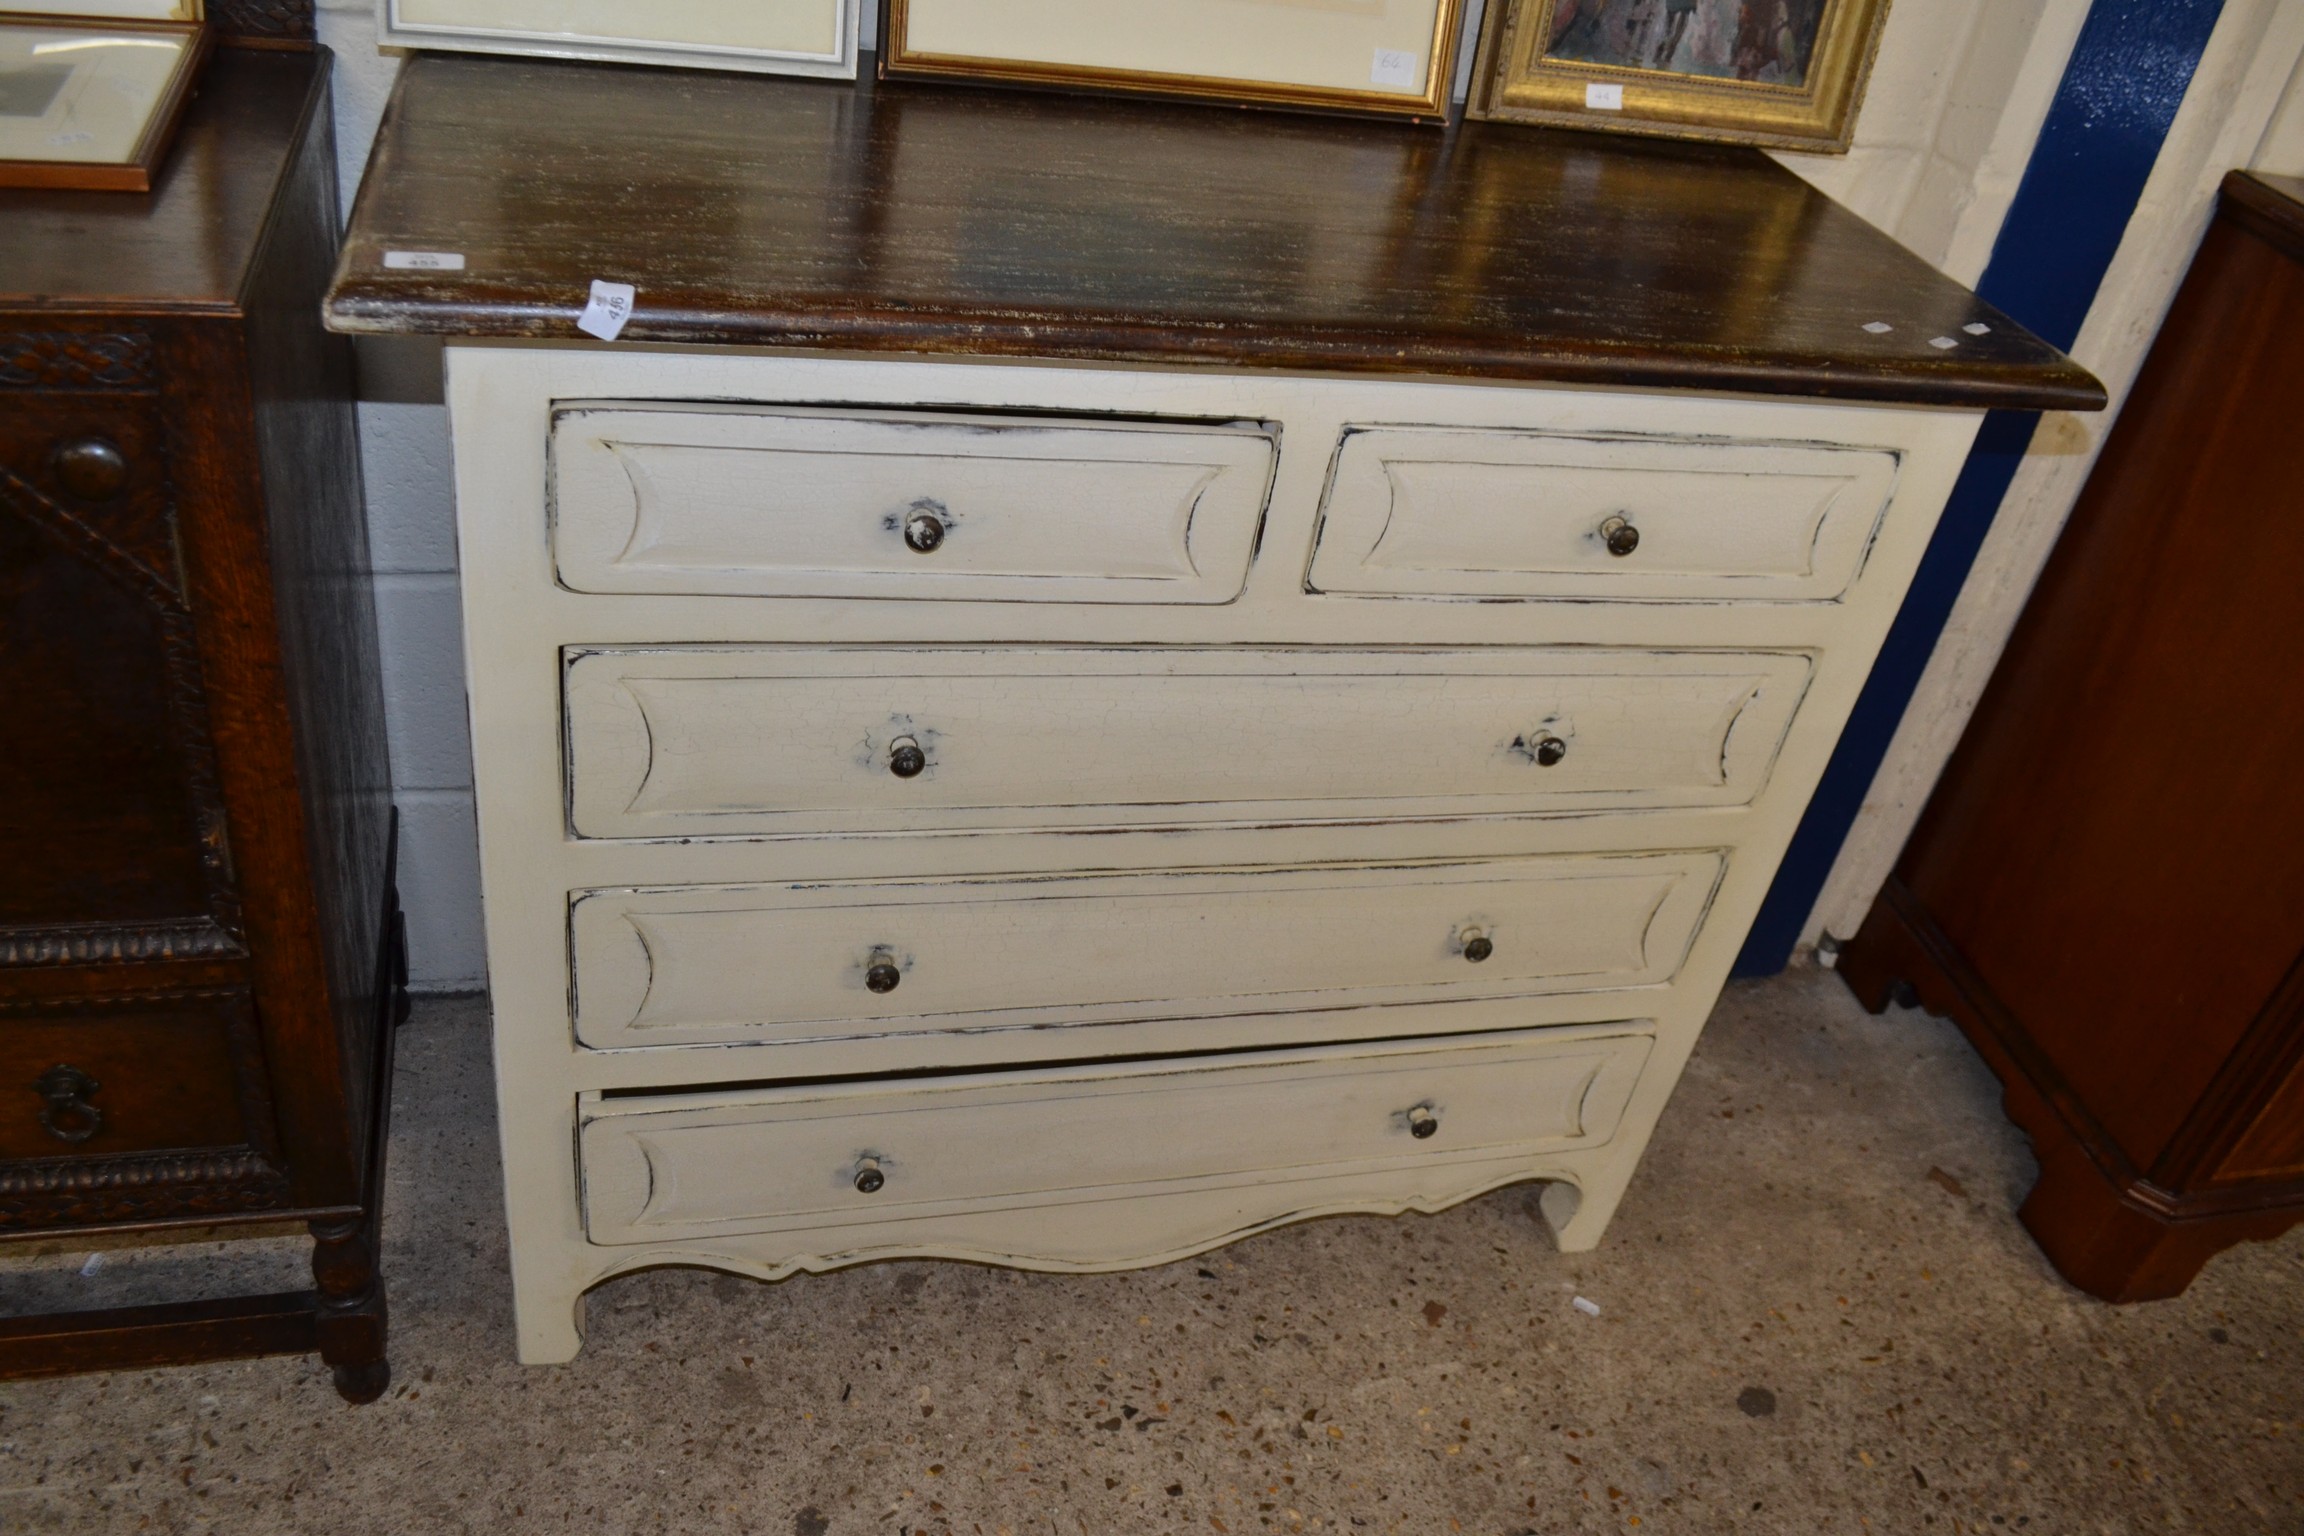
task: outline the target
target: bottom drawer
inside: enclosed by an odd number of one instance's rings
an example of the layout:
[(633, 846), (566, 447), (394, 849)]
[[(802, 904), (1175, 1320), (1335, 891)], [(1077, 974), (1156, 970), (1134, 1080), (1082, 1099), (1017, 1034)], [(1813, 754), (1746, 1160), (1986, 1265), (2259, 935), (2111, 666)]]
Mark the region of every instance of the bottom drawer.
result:
[(87, 1158), (242, 1147), (257, 1141), (243, 1107), (242, 1078), (254, 1062), (256, 1047), (248, 998), (237, 991), (142, 997), (100, 998), (0, 1005), (0, 1161)]
[(580, 1143), (587, 1236), (605, 1245), (900, 1223), (1103, 1202), (1097, 1222), (1127, 1224), (1125, 1198), (1388, 1174), (1426, 1164), (1485, 1162), (1598, 1146), (1612, 1136), (1651, 1047), (1646, 1024), (1616, 1025), (905, 1081), (678, 1095), (584, 1096)]

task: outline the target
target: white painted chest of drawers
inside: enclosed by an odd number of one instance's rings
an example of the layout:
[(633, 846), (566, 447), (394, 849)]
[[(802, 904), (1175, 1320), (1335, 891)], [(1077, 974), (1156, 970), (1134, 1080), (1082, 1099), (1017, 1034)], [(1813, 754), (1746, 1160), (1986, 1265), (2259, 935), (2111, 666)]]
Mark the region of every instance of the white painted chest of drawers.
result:
[(1978, 424), (1974, 412), (1276, 373), (471, 343), (450, 348), (470, 683), (501, 1104), (523, 1359), (572, 1356), (586, 1287), (635, 1266), (693, 1262), (769, 1277), (893, 1256), (939, 1256), (1083, 1271), (1166, 1261), (1281, 1222), (1330, 1213), (1430, 1211), (1513, 1181), (1538, 1180), (1562, 1247), (1592, 1247), (1615, 1211), (1893, 614)]

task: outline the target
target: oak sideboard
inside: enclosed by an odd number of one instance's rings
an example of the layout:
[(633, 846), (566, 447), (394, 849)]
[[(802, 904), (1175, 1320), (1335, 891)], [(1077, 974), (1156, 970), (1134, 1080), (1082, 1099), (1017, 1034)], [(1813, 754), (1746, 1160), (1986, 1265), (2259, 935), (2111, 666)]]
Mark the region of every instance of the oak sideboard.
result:
[[(319, 323), (339, 229), (329, 53), (310, 44), (310, 8), (210, 5), (211, 24), (226, 32), (150, 193), (17, 189), (0, 194), (0, 1250), (155, 1233), (269, 1236), (291, 1221), (313, 1237), (311, 1289), (235, 1296), (0, 1318), (0, 1378), (318, 1351), (347, 1399), (372, 1401), (389, 1382), (379, 1228), (395, 1025), (406, 1003), (388, 756), (354, 411), (352, 348)], [(225, 1285), (188, 1262), (186, 1287)]]
[[(587, 1286), (648, 1264), (708, 1264), (764, 1278), (907, 1255), (1084, 1271), (1153, 1264), (1319, 1214), (1427, 1211), (1531, 1179), (1564, 1249), (1591, 1248), (1618, 1205), (1988, 409), (2097, 408), (2103, 392), (2080, 368), (1759, 154), (1473, 125), (1454, 131), (1119, 101), (418, 57), (396, 88), (327, 305), (340, 330), (446, 335), (498, 1086), (523, 1359), (572, 1357)], [(637, 290), (614, 341), (576, 330), (595, 280)]]

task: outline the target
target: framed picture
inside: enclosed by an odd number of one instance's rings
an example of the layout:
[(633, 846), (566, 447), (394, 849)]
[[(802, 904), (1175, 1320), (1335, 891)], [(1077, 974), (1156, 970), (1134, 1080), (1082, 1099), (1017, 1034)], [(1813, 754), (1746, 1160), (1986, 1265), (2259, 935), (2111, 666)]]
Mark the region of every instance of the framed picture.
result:
[(688, 67), (853, 78), (857, 68), (859, 0), (655, 0), (647, 5), (621, 0), (377, 0), (380, 42), (387, 46), (491, 52)]
[(890, 77), (942, 78), (1165, 94), (1237, 102), (1436, 118), (1445, 112), (1462, 0), (1166, 0), (1155, 6), (1123, 0), (889, 0), (881, 69)]
[(1846, 150), (1889, 0), (1493, 0), (1475, 73), (1471, 112), (1478, 117), (1830, 152)]
[(197, 21), (151, 21), (33, 15), (0, 11), (0, 186), (149, 192), (209, 45), (207, 30)]

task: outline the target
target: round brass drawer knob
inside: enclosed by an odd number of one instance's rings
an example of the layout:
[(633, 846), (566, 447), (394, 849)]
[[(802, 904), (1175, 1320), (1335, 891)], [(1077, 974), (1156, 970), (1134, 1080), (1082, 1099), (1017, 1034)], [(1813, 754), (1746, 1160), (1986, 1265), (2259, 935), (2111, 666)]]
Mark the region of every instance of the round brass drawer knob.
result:
[(1554, 735), (1546, 734), (1538, 738), (1534, 746), (1534, 759), (1539, 766), (1550, 767), (1558, 765), (1568, 754), (1568, 744), (1564, 739)]
[(940, 547), (946, 538), (947, 524), (936, 513), (922, 508), (916, 508), (906, 516), (903, 528), (905, 542), (913, 551), (924, 554), (931, 553)]
[(879, 1192), (885, 1185), (885, 1176), (877, 1159), (868, 1157), (860, 1161), (853, 1185), (859, 1193), (870, 1195)]
[(1439, 1120), (1428, 1107), (1420, 1106), (1409, 1111), (1408, 1122), (1411, 1133), (1416, 1139), (1428, 1139), (1436, 1134), (1439, 1127)]
[(1640, 542), (1640, 532), (1626, 517), (1611, 516), (1600, 525), (1599, 531), (1610, 554), (1618, 558), (1627, 557), (1636, 552)]
[(56, 479), (66, 492), (79, 500), (95, 502), (109, 500), (125, 489), (128, 477), (128, 462), (121, 448), (106, 439), (91, 436), (62, 443), (55, 451), (52, 462)]
[(910, 737), (903, 737), (892, 743), (889, 758), (890, 771), (897, 777), (908, 779), (918, 776), (926, 767), (925, 753), (916, 740)]
[(1492, 940), (1486, 934), (1472, 934), (1465, 939), (1463, 947), (1464, 959), (1475, 964), (1485, 962), (1492, 956), (1494, 949)]
[(876, 994), (887, 994), (897, 989), (901, 981), (901, 972), (893, 962), (883, 960), (870, 965), (864, 975), (867, 989)]

